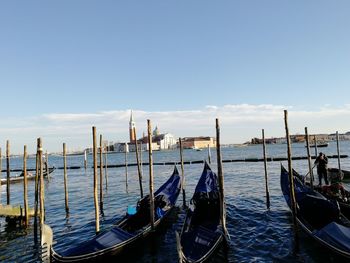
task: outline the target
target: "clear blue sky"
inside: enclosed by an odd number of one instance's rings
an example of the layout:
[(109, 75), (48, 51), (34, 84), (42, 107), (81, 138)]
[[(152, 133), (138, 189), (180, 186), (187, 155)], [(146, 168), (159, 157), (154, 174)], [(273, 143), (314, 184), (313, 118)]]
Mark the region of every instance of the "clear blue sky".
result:
[(316, 110), (322, 105), (340, 106), (349, 103), (350, 70), (350, 1), (324, 1), (320, 0), (298, 1), (277, 0), (273, 1), (248, 0), (234, 1), (71, 1), (12, 1), (0, 2), (0, 57), (1, 117), (6, 119), (26, 117), (30, 118), (51, 113), (94, 113), (100, 111), (135, 109), (152, 112), (158, 111), (196, 110), (208, 105), (247, 104), (258, 105), (262, 104), (289, 105), (301, 110)]

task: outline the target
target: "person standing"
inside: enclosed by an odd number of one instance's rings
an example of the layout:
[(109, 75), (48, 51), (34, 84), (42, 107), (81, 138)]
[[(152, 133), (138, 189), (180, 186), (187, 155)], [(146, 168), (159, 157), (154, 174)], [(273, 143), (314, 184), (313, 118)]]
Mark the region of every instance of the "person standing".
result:
[(329, 184), (328, 180), (327, 171), (328, 159), (327, 157), (324, 153), (320, 152), (318, 157), (316, 159), (314, 163), (315, 164), (317, 164), (317, 172), (319, 179), (319, 185), (322, 185), (322, 179), (323, 177), (326, 185), (328, 185)]

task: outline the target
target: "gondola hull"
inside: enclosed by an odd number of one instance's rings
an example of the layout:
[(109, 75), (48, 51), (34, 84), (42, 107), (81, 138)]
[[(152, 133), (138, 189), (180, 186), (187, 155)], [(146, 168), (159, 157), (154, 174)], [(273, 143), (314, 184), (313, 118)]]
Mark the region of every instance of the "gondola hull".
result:
[(218, 187), (218, 183), (216, 174), (212, 172), (207, 163), (206, 163), (202, 174), (197, 185), (193, 196), (190, 203), (190, 207), (187, 212), (185, 221), (180, 236), (180, 243), (179, 256), (181, 262), (194, 263), (204, 262), (209, 259), (225, 240), (223, 230), (220, 219), (220, 195)]
[[(52, 262), (99, 262), (119, 254), (124, 250), (129, 249), (134, 246), (140, 241), (143, 240), (153, 232), (150, 222), (149, 196), (146, 196), (138, 202), (136, 213), (131, 215), (127, 214), (109, 230), (102, 232), (91, 239), (66, 250), (60, 254), (56, 252), (52, 246), (52, 237), (46, 238), (43, 234), (44, 243), (50, 248), (46, 251), (50, 252), (48, 256)], [(154, 194), (155, 200), (155, 214), (154, 231), (168, 216), (174, 207), (180, 192), (182, 181), (175, 166), (173, 174)], [(45, 225), (45, 229), (52, 232), (49, 226)]]
[[(10, 179), (10, 184), (20, 183), (23, 182), (24, 179), (23, 172), (20, 175), (16, 176), (11, 176)], [(52, 173), (56, 168), (55, 167), (51, 167), (50, 169), (49, 167), (49, 172), (44, 171), (43, 175), (45, 176), (43, 177), (47, 177), (47, 175)], [(34, 174), (27, 175), (27, 180), (35, 180), (36, 175)], [(7, 184), (7, 180), (8, 179), (4, 178), (0, 180), (0, 185), (3, 185)]]
[[(347, 258), (350, 258), (350, 221), (345, 218), (341, 213), (337, 202), (325, 198), (324, 196), (305, 185), (299, 177), (294, 175), (294, 184), (297, 207), (297, 222), (306, 233), (321, 244), (336, 253)], [(290, 202), (289, 183), (288, 173), (285, 168), (281, 165), (281, 189), (288, 205), (291, 206)]]

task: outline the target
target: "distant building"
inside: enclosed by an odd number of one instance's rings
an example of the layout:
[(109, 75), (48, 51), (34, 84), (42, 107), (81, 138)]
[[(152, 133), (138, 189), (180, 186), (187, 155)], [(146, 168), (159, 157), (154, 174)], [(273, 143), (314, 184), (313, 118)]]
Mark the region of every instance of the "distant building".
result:
[(202, 136), (200, 137), (188, 137), (182, 138), (183, 149), (184, 148), (205, 148), (209, 146), (210, 147), (216, 147), (216, 139), (215, 139), (211, 137), (206, 137)]
[(135, 122), (133, 117), (133, 113), (131, 109), (131, 112), (129, 124), (129, 138), (130, 138), (129, 142), (131, 143), (135, 143), (136, 139), (135, 129), (133, 128), (136, 128)]
[[(160, 134), (158, 127), (156, 127), (153, 132), (152, 141), (152, 149), (155, 150), (167, 150), (176, 148), (177, 144), (177, 140), (176, 139), (172, 134), (168, 133)], [(148, 136), (143, 136), (142, 138), (138, 140), (138, 144), (142, 143), (142, 150), (148, 150)]]

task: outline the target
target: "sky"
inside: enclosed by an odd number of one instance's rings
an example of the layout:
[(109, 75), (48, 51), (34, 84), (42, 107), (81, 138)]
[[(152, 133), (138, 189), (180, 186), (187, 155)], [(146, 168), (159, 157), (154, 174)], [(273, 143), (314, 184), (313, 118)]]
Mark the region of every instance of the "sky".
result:
[(145, 131), (147, 118), (163, 132), (169, 132), (178, 137), (204, 135), (215, 136), (215, 117), (220, 119), (223, 143), (239, 143), (261, 136), (261, 128), (265, 129), (266, 136), (284, 136), (283, 109), (289, 110), (290, 129), (292, 133), (303, 133), (305, 125), (309, 127), (309, 132), (318, 133), (346, 132), (350, 130), (349, 122), (350, 112), (350, 33), (350, 2), (346, 0), (330, 1), (317, 0), (297, 1), (275, 0), (169, 1), (19, 1), (15, 0), (0, 2), (0, 147), (4, 149), (7, 139), (11, 141), (11, 148), (14, 153), (21, 152), (25, 143), (34, 152), (37, 137), (42, 137), (44, 146), (49, 151), (60, 151), (65, 141), (69, 149), (82, 149), (92, 144), (91, 127), (96, 126), (98, 132), (111, 141), (124, 141), (128, 139), (128, 123), (131, 109), (133, 110), (139, 136)]

